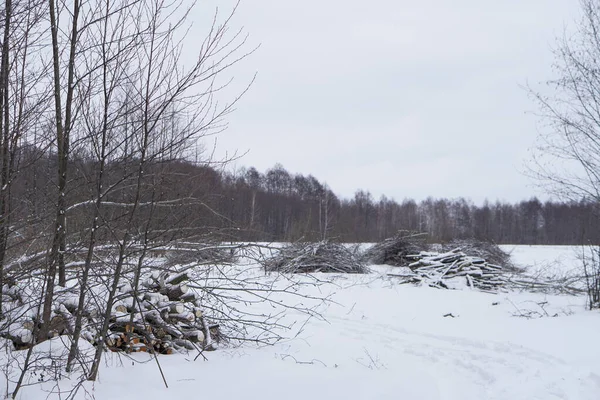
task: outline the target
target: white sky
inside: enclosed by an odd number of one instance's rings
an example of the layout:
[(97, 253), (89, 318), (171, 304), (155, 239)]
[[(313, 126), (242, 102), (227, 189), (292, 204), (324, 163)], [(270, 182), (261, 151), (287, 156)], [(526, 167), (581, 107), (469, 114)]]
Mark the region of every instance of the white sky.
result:
[[(243, 27), (250, 35), (250, 46), (260, 44), (259, 50), (235, 68), (234, 88), (241, 88), (256, 71), (259, 77), (229, 119), (230, 127), (218, 140), (218, 154), (249, 151), (236, 166), (254, 166), (262, 172), (279, 162), (291, 173), (313, 174), (340, 195), (350, 198), (358, 188), (368, 190), (377, 198), (382, 194), (395, 198), (466, 197), (480, 203), (483, 199), (517, 201), (538, 193), (529, 179), (521, 173), (537, 134), (535, 105), (522, 86), (542, 82), (552, 76), (552, 47), (567, 25), (572, 24), (578, 12), (578, 2), (573, 0), (511, 0), (493, 1), (471, 0), (301, 0), (243, 0), (233, 24), (234, 28)], [(234, 0), (202, 1), (192, 17), (199, 21), (218, 3), (223, 11), (234, 5)]]

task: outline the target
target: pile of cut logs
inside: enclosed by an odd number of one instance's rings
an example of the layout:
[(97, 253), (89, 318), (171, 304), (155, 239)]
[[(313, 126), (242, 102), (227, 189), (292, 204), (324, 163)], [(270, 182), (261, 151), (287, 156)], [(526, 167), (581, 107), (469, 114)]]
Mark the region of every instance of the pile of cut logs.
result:
[[(108, 332), (106, 336), (105, 344), (111, 351), (136, 352), (156, 352), (162, 354), (191, 350), (215, 350), (220, 334), (218, 325), (209, 325), (200, 306), (200, 301), (185, 283), (190, 280), (186, 272), (174, 274), (165, 272), (155, 272), (143, 281), (137, 294), (128, 282), (119, 287), (117, 298), (113, 305)], [(35, 343), (36, 319), (31, 306), (24, 303), (21, 292), (17, 286), (10, 288), (5, 286), (3, 295), (14, 304), (11, 314), (16, 315), (11, 323), (0, 332), (0, 336), (10, 339), (17, 349), (27, 348)], [(47, 337), (52, 337), (73, 332), (78, 303), (78, 295), (67, 290), (57, 295)], [(99, 317), (103, 313), (99, 308), (87, 307), (83, 315), (82, 338), (97, 346), (100, 335), (98, 329), (102, 324)]]
[(432, 287), (449, 288), (447, 281), (454, 278), (464, 278), (466, 286), (485, 291), (497, 292), (507, 281), (502, 267), (488, 263), (484, 258), (468, 256), (458, 248), (449, 252), (441, 253), (422, 252), (418, 254), (407, 256), (414, 261), (407, 266), (411, 270), (406, 273), (396, 273), (388, 275), (402, 278), (404, 283), (424, 284)]
[(133, 296), (133, 289), (127, 284), (120, 288), (121, 295), (119, 301), (115, 302), (113, 315), (110, 326), (110, 333), (107, 337), (107, 346), (114, 351), (138, 352), (143, 351), (170, 354), (174, 351), (187, 350), (214, 350), (216, 346), (213, 338), (218, 337), (218, 325), (208, 325), (195, 293), (190, 291), (186, 283), (190, 279), (186, 273), (172, 274), (155, 272), (142, 283), (143, 289), (138, 296)]

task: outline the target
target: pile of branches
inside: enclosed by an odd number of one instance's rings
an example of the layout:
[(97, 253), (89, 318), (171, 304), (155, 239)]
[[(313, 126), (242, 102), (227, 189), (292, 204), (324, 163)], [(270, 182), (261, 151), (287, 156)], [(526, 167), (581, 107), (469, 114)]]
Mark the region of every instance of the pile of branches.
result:
[(488, 262), (484, 258), (469, 256), (457, 248), (449, 252), (440, 253), (424, 252), (407, 257), (413, 261), (408, 266), (409, 270), (403, 274), (390, 274), (388, 275), (402, 278), (404, 283), (422, 284), (432, 287), (448, 289), (454, 287), (450, 280), (462, 279), (465, 286), (485, 291), (496, 292), (506, 284), (507, 278), (502, 266), (495, 265)]
[(312, 273), (316, 272), (339, 273), (368, 273), (369, 271), (367, 267), (355, 253), (343, 245), (338, 243), (333, 243), (326, 241), (312, 243), (295, 243), (282, 248), (276, 255), (263, 261), (262, 264), (266, 271), (274, 271), (284, 273)]
[(363, 254), (362, 258), (365, 263), (372, 264), (384, 264), (396, 266), (405, 266), (414, 260), (411, 256), (429, 250), (429, 246), (426, 242), (427, 234), (423, 233), (417, 233), (406, 231), (400, 231), (394, 236), (386, 239), (370, 248)]
[[(116, 300), (113, 305), (107, 334), (102, 342), (100, 332), (102, 324), (101, 317), (105, 305), (96, 301), (102, 297), (99, 293), (93, 293), (94, 301), (89, 301), (82, 312), (84, 324), (82, 328), (81, 337), (95, 345), (104, 345), (112, 351), (133, 352), (147, 352), (165, 354), (190, 350), (216, 350), (216, 340), (219, 336), (219, 326), (208, 323), (195, 293), (191, 291), (186, 283), (189, 279), (187, 273), (154, 272), (144, 279), (139, 291), (135, 291), (128, 282), (120, 286)], [(16, 349), (28, 348), (41, 340), (38, 334), (40, 329), (39, 312), (25, 300), (32, 295), (16, 285), (4, 290), (5, 300), (11, 300), (11, 304), (4, 304), (4, 309), (12, 311), (5, 316), (8, 323), (0, 329), (0, 336), (11, 340)], [(73, 333), (78, 307), (78, 294), (72, 288), (57, 292), (50, 327), (47, 333), (48, 338)]]
[(164, 266), (171, 267), (186, 264), (194, 263), (198, 265), (217, 264), (229, 264), (234, 262), (236, 258), (236, 252), (240, 246), (239, 244), (228, 244), (223, 242), (213, 241), (193, 242), (180, 240), (171, 242), (167, 245), (158, 244), (155, 246), (148, 246), (147, 252), (151, 257), (163, 259)]
[(520, 270), (512, 263), (510, 254), (501, 249), (498, 245), (492, 242), (488, 242), (475, 239), (461, 239), (457, 240), (454, 240), (441, 246), (441, 252), (448, 252), (458, 248), (465, 253), (471, 256), (481, 258), (494, 265), (502, 266), (504, 270), (514, 272), (520, 272)]
[(401, 278), (402, 283), (410, 283), (445, 289), (449, 289), (468, 286), (486, 292), (496, 293), (502, 290), (517, 290), (550, 294), (559, 294), (580, 295), (586, 291), (581, 286), (581, 277), (566, 277), (554, 279), (524, 275), (520, 270), (510, 264), (509, 268), (488, 261), (481, 257), (468, 255), (459, 247), (446, 252), (423, 252), (407, 257), (412, 260), (407, 266), (405, 272), (387, 274), (391, 276)]
[(235, 261), (236, 253), (239, 246), (233, 245), (226, 245), (206, 243), (207, 244), (185, 243), (182, 242), (167, 248), (155, 250), (155, 253), (159, 256), (164, 254), (167, 266), (173, 266), (181, 264), (185, 264), (194, 263), (199, 265), (208, 264), (230, 264)]
[(511, 261), (510, 254), (504, 251), (495, 243), (482, 241), (474, 239), (459, 239), (440, 245), (431, 245), (427, 243), (427, 234), (407, 231), (400, 231), (395, 236), (388, 238), (372, 247), (364, 253), (363, 258), (365, 262), (375, 264), (384, 264), (396, 266), (406, 266), (415, 260), (415, 256), (423, 252), (434, 251), (442, 253), (453, 252), (456, 248), (472, 257), (477, 257), (485, 260), (490, 264), (502, 266), (505, 270), (515, 272), (519, 271)]
[(512, 289), (523, 291), (543, 293), (546, 294), (556, 294), (579, 295), (586, 293), (585, 287), (581, 285), (582, 281), (582, 278), (577, 276), (557, 278), (549, 278), (528, 276), (519, 274), (516, 274), (509, 277), (507, 281), (506, 286)]

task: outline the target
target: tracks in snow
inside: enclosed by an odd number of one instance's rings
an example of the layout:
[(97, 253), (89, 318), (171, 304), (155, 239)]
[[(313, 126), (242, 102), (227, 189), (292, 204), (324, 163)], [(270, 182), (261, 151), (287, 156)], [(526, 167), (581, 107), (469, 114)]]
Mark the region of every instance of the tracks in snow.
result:
[[(552, 355), (516, 344), (473, 339), (418, 331), (392, 325), (374, 322), (368, 319), (360, 320), (328, 316), (332, 333), (345, 338), (338, 343), (360, 343), (358, 349), (368, 351), (376, 356), (386, 368), (391, 369), (409, 367), (422, 370), (435, 379), (442, 398), (454, 398), (458, 395), (465, 399), (532, 399), (597, 400), (597, 394), (600, 389), (600, 377), (588, 370), (577, 369), (570, 366), (563, 360)], [(356, 345), (351, 349), (340, 349), (340, 352), (357, 353)]]

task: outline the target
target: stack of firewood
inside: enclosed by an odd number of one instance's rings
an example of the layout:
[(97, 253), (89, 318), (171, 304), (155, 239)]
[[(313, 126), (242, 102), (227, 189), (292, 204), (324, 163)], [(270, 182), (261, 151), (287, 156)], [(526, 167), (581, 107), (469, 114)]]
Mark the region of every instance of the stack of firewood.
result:
[(134, 296), (133, 289), (128, 284), (121, 286), (119, 300), (115, 302), (113, 315), (111, 319), (110, 330), (106, 343), (110, 350), (132, 352), (143, 351), (169, 354), (174, 351), (199, 349), (214, 350), (216, 345), (212, 338), (217, 336), (218, 326), (208, 324), (194, 292), (190, 291), (186, 283), (189, 279), (187, 273), (172, 274), (155, 272), (143, 282), (139, 295)]
[[(174, 274), (163, 272), (154, 272), (144, 280), (136, 292), (129, 283), (122, 284), (112, 308), (109, 329), (103, 343), (112, 351), (137, 352), (141, 351), (168, 354), (179, 351), (196, 350), (215, 350), (220, 335), (218, 325), (210, 325), (205, 317), (196, 294), (188, 288), (189, 277), (186, 272)], [(22, 292), (16, 285), (10, 288), (4, 286), (4, 298), (12, 302), (11, 309), (12, 321), (0, 331), (0, 336), (10, 339), (17, 349), (24, 349), (36, 343), (36, 317), (31, 306), (24, 302)], [(47, 337), (52, 337), (72, 333), (78, 308), (78, 293), (65, 290), (57, 294)], [(89, 301), (83, 315), (82, 338), (95, 345), (99, 345), (100, 316), (103, 312), (99, 302)], [(91, 303), (97, 303), (98, 307), (90, 307)]]
[(457, 278), (463, 279), (466, 286), (485, 291), (496, 292), (505, 285), (507, 279), (502, 266), (490, 264), (484, 258), (468, 256), (459, 248), (445, 253), (422, 252), (418, 254), (408, 256), (413, 262), (408, 265), (409, 270), (405, 273), (396, 273), (388, 275), (402, 278), (404, 283), (424, 284), (432, 287), (449, 288), (448, 280)]
[[(33, 343), (35, 338), (34, 333), (36, 327), (34, 307), (31, 300), (32, 294), (28, 287), (19, 285), (12, 281), (10, 284), (4, 284), (2, 292), (2, 304), (3, 320), (1, 325), (0, 337), (6, 338), (13, 342), (16, 349), (23, 349), (29, 347)], [(59, 317), (54, 314), (50, 325), (55, 326), (59, 324)]]

